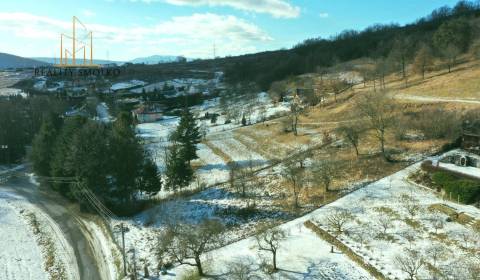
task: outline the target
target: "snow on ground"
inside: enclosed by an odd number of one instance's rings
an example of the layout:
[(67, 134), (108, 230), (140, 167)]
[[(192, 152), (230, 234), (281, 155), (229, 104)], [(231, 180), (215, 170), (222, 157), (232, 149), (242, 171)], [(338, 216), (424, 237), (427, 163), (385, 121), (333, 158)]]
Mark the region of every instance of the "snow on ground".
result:
[(17, 96), (21, 96), (25, 98), (27, 97), (27, 95), (23, 90), (14, 88), (0, 88), (0, 97)]
[(101, 122), (108, 123), (113, 121), (113, 117), (109, 114), (109, 109), (106, 103), (104, 102), (101, 103), (96, 106), (96, 110), (98, 117)]
[(253, 149), (245, 145), (237, 140), (233, 138), (233, 135), (230, 130), (229, 132), (222, 133), (221, 137), (225, 137), (218, 140), (210, 140), (209, 144), (216, 148), (220, 150), (225, 154), (229, 156), (233, 161), (240, 165), (245, 166), (252, 166), (257, 168), (262, 167), (268, 164), (268, 161), (264, 157), (253, 151)]
[(224, 160), (213, 152), (209, 147), (204, 144), (197, 144), (198, 149), (197, 154), (201, 163), (201, 165), (196, 171), (197, 177), (199, 175), (200, 181), (208, 185), (212, 185), (221, 182), (227, 181), (229, 173), (227, 166)]
[(23, 199), (10, 193), (0, 191), (0, 270), (0, 279), (48, 279), (47, 273), (43, 267), (43, 259), (41, 250), (31, 229), (20, 213), (21, 209), (15, 206)]
[[(260, 268), (260, 264), (264, 261), (271, 264), (271, 255), (262, 253), (257, 248), (255, 239), (251, 237), (226, 246), (208, 253), (202, 257), (208, 269), (207, 274), (222, 275), (221, 279), (229, 279), (229, 269), (233, 263), (242, 263), (248, 265), (251, 273), (251, 279), (370, 279), (374, 279), (364, 269), (360, 268), (343, 254), (339, 253), (330, 253), (330, 245), (321, 239), (303, 225), (309, 216), (307, 216), (291, 221), (280, 226), (287, 234), (287, 239), (281, 242), (277, 257), (277, 264), (280, 270), (275, 274), (270, 276), (264, 273)], [(178, 279), (183, 275), (188, 273), (193, 268), (186, 266), (177, 266), (162, 279)]]
[(164, 154), (165, 149), (168, 145), (168, 137), (171, 133), (175, 131), (179, 121), (179, 117), (169, 116), (164, 116), (160, 121), (152, 123), (142, 123), (137, 125), (136, 130), (138, 136), (144, 139), (144, 144), (146, 148), (152, 155), (159, 169), (162, 173), (165, 169)]
[(146, 85), (146, 82), (138, 80), (130, 80), (132, 81), (125, 82), (121, 82), (113, 84), (110, 89), (114, 91), (118, 90), (127, 89), (134, 88), (132, 87), (142, 86)]
[(235, 214), (235, 210), (244, 208), (248, 205), (249, 201), (232, 192), (226, 188), (217, 187), (213, 187), (192, 195), (163, 201), (156, 206), (145, 211), (131, 219), (120, 221), (114, 221), (113, 227), (118, 227), (119, 222), (124, 222), (128, 229), (125, 239), (127, 248), (135, 248), (139, 259), (146, 259), (151, 270), (156, 268), (157, 261), (155, 255), (155, 250), (159, 233), (164, 230), (169, 223), (180, 223), (195, 224), (200, 222), (204, 219), (219, 219), (230, 228), (224, 235), (227, 242), (232, 242), (240, 240), (253, 232), (259, 221), (268, 221), (268, 222), (292, 219), (290, 215), (271, 205), (271, 201), (267, 200), (261, 200), (257, 201), (257, 213), (248, 218), (242, 218)]
[[(309, 214), (279, 226), (288, 233), (288, 238), (281, 243), (278, 259), (280, 270), (272, 279), (373, 279), (370, 275), (349, 259), (346, 255), (339, 253), (329, 253), (330, 245), (304, 227), (303, 222), (310, 220), (329, 232), (326, 220), (329, 215), (337, 209), (345, 209), (355, 217), (347, 223), (347, 234), (342, 234), (338, 239), (364, 258), (362, 259), (392, 279), (404, 279), (408, 276), (400, 269), (396, 258), (400, 255), (406, 255), (407, 248), (415, 251), (427, 261), (432, 262), (428, 254), (435, 244), (445, 250), (437, 261), (437, 265), (444, 273), (457, 274), (465, 271), (468, 263), (479, 265), (479, 260), (469, 254), (470, 250), (480, 250), (480, 235), (471, 228), (452, 221), (448, 223), (446, 214), (426, 210), (433, 204), (442, 204), (480, 219), (480, 209), (443, 200), (431, 191), (408, 182), (407, 178), (411, 172), (418, 170), (420, 162), (369, 185)], [(213, 251), (203, 256), (209, 274), (226, 275), (231, 264), (241, 262), (249, 264), (253, 274), (262, 279), (269, 278), (259, 270), (259, 265), (266, 256), (261, 256), (255, 246), (255, 239), (248, 238)], [(391, 238), (380, 238), (379, 234), (383, 232), (378, 221), (389, 214), (380, 211), (381, 207), (390, 208), (395, 217), (386, 232)], [(411, 217), (402, 199), (413, 196), (417, 199), (419, 207), (415, 216)], [(166, 279), (176, 279), (192, 270), (191, 267), (179, 265), (169, 272)], [(438, 231), (438, 239), (433, 226), (437, 215), (446, 223)], [(421, 279), (427, 279), (432, 273), (423, 266), (418, 274)], [(414, 222), (409, 224), (405, 221), (410, 217)]]
[[(448, 273), (456, 273), (448, 270), (458, 262), (464, 263), (470, 262), (473, 255), (468, 253), (468, 249), (480, 250), (480, 234), (471, 228), (455, 222), (446, 222), (448, 217), (446, 214), (430, 211), (429, 206), (436, 204), (444, 204), (459, 212), (465, 212), (480, 220), (480, 209), (443, 200), (431, 191), (409, 183), (406, 179), (411, 172), (418, 170), (420, 162), (391, 176), (385, 178), (338, 200), (325, 207), (312, 213), (309, 217), (325, 230), (329, 230), (327, 219), (335, 209), (345, 209), (354, 215), (354, 220), (347, 226), (350, 233), (341, 235), (341, 240), (357, 253), (363, 256), (365, 261), (371, 264), (389, 277), (403, 279), (408, 276), (401, 270), (396, 258), (400, 255), (405, 255), (407, 248), (416, 252), (426, 260), (433, 262), (427, 252), (432, 249), (434, 244), (444, 249), (442, 260), (438, 260), (437, 267)], [(411, 197), (418, 199), (418, 211), (413, 217), (408, 211), (407, 204), (402, 200)], [(431, 272), (422, 267), (419, 271), (419, 277), (424, 280), (431, 276)], [(385, 235), (380, 220), (386, 218), (391, 220)], [(434, 226), (439, 220), (445, 223), (442, 228), (438, 228), (438, 239)], [(408, 222), (409, 218), (414, 222)], [(468, 237), (468, 241), (464, 240)]]
[(463, 174), (473, 176), (479, 178), (480, 178), (480, 168), (476, 167), (464, 167), (458, 166), (454, 164), (448, 163), (444, 163), (440, 162), (439, 165), (441, 167), (449, 170), (452, 171), (458, 172)]

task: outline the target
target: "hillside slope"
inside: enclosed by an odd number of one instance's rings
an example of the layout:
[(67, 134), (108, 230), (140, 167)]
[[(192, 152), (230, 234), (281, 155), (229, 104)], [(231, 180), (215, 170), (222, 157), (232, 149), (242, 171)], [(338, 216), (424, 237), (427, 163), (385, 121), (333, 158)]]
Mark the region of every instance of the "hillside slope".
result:
[(5, 53), (0, 53), (0, 69), (4, 68), (21, 68), (34, 67), (50, 65), (47, 63), (36, 60), (22, 57)]

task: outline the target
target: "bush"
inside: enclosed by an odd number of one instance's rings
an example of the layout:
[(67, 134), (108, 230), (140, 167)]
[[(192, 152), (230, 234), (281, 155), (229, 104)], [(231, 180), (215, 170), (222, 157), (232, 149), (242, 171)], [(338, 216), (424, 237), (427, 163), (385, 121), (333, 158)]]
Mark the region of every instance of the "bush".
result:
[(461, 178), (450, 173), (441, 171), (438, 171), (433, 174), (432, 178), (435, 183), (439, 185), (444, 189), (446, 193), (450, 193), (453, 198), (459, 198), (460, 202), (467, 204), (472, 204), (480, 199), (480, 181), (477, 180)]
[(412, 117), (412, 128), (416, 129), (422, 132), (426, 139), (453, 139), (457, 138), (460, 134), (461, 130), (461, 120), (457, 113), (444, 110), (438, 109), (436, 110), (426, 110), (419, 113)]

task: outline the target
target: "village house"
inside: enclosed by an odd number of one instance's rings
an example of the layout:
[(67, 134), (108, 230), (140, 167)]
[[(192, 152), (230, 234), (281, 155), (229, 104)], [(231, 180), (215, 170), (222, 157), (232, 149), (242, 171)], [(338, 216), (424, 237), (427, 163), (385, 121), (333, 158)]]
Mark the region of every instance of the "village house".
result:
[(162, 115), (162, 107), (157, 105), (143, 105), (138, 108), (132, 111), (133, 116), (135, 120), (139, 123), (142, 123), (155, 122), (161, 119)]

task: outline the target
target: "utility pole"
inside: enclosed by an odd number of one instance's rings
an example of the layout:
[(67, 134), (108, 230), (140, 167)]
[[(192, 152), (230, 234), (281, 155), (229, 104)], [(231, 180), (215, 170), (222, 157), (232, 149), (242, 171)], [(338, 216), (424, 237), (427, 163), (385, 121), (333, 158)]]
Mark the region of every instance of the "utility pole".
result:
[(124, 230), (124, 226), (122, 222), (120, 225), (121, 226), (122, 244), (123, 262), (124, 272), (124, 276), (128, 275), (127, 274), (126, 260), (125, 245), (125, 240), (124, 235), (125, 231)]
[(134, 280), (137, 280), (137, 276), (136, 271), (137, 271), (136, 266), (136, 251), (134, 247), (133, 249), (133, 264), (134, 268), (133, 270)]

